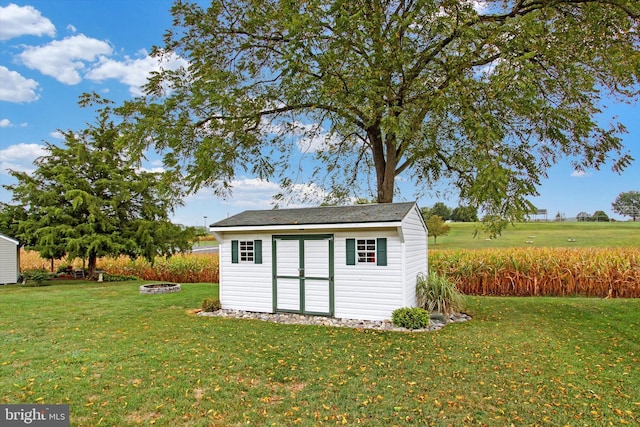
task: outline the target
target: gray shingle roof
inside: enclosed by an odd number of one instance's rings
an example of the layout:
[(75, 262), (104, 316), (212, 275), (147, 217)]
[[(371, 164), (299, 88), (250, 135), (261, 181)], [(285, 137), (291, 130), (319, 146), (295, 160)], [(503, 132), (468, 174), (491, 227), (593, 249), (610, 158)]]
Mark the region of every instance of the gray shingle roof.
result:
[(370, 204), (362, 205), (320, 207), (292, 209), (256, 210), (246, 211), (212, 224), (211, 227), (263, 226), (284, 225), (336, 224), (353, 223), (392, 222), (401, 221), (416, 203), (414, 202), (406, 202), (404, 203)]

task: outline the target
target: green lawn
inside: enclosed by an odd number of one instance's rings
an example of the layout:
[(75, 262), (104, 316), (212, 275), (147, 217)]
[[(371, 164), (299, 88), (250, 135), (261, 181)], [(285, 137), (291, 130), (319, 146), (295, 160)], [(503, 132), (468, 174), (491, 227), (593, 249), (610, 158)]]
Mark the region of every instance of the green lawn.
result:
[(197, 241), (193, 243), (193, 248), (197, 249), (199, 247), (215, 247), (219, 245), (219, 242), (215, 240), (207, 240), (203, 241)]
[(437, 244), (433, 245), (433, 238), (429, 238), (429, 249), (474, 249), (520, 247), (534, 246), (539, 247), (635, 247), (640, 246), (640, 222), (621, 222), (607, 223), (585, 222), (528, 222), (508, 226), (499, 237), (489, 240), (486, 235), (480, 233), (474, 238), (474, 230), (479, 227), (479, 223), (450, 223), (450, 233), (446, 236), (437, 237)]
[(451, 325), (438, 332), (411, 334), (309, 326), (271, 324), (259, 321), (194, 316), (187, 311), (200, 306), (202, 299), (217, 294), (216, 284), (185, 284), (181, 293), (161, 295), (138, 295), (138, 283), (58, 283), (37, 288), (0, 286), (0, 403), (70, 403), (72, 426), (159, 425), (165, 426), (302, 425), (358, 424), (372, 426), (409, 425), (501, 425), (598, 426), (640, 423), (640, 300), (612, 300), (569, 298), (468, 298), (468, 310), (475, 318), (469, 322)]

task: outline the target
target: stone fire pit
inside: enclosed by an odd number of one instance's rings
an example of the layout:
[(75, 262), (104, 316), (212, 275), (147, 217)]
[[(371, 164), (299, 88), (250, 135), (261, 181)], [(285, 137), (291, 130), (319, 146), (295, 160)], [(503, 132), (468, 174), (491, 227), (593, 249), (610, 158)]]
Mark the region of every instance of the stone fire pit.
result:
[(157, 283), (153, 284), (140, 285), (139, 290), (140, 294), (160, 294), (178, 292), (181, 290), (180, 284), (170, 283)]

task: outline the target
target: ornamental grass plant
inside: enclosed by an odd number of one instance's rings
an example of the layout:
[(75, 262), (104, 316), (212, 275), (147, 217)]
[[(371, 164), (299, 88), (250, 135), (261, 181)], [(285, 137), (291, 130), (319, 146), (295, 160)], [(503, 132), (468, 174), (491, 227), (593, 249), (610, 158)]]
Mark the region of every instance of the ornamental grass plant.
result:
[(428, 276), (420, 275), (417, 278), (416, 290), (418, 305), (431, 313), (439, 313), (447, 315), (460, 312), (464, 307), (464, 297), (456, 288), (455, 284), (449, 280), (446, 276), (438, 274), (437, 272), (431, 272)]

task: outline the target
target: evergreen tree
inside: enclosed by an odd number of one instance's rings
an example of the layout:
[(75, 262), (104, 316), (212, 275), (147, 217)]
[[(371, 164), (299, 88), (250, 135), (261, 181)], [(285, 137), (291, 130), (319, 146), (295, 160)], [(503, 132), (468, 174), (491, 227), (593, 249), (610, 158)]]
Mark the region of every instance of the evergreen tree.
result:
[(452, 211), (451, 218), (453, 221), (464, 222), (477, 222), (479, 218), (478, 219), (477, 209), (471, 206), (458, 206)]
[(116, 149), (116, 143), (121, 134), (104, 110), (98, 118), (98, 123), (78, 133), (71, 131), (63, 132), (66, 146), (62, 147), (47, 143), (46, 150), (48, 154), (36, 160), (36, 171), (32, 174), (15, 171), (9, 172), (19, 182), (4, 187), (13, 192), (13, 205), (2, 210), (21, 213), (12, 226), (17, 233), (17, 237), (27, 248), (37, 250), (42, 257), (53, 260), (65, 257), (88, 260), (88, 276), (93, 277), (98, 257), (125, 255), (134, 258), (142, 256), (152, 262), (157, 255), (171, 255), (177, 251), (190, 249), (195, 230), (171, 224), (169, 214), (180, 201), (180, 191), (162, 174), (138, 171), (127, 157)]

